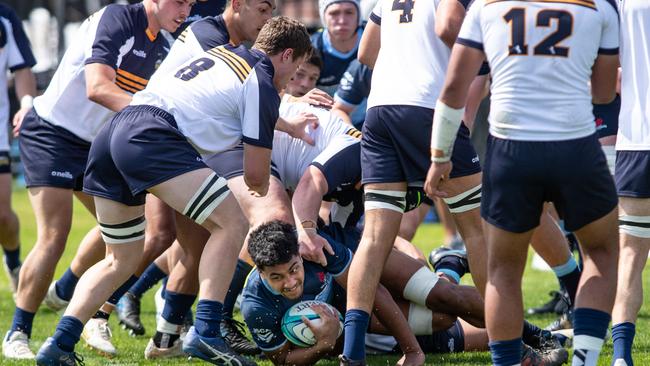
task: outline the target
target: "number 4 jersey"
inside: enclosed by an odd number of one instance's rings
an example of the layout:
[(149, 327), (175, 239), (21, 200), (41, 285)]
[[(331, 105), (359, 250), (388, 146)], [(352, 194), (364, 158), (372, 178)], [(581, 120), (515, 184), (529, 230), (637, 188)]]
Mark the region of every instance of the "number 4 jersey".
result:
[[(381, 46), (373, 72), (372, 85), (368, 101), (368, 108), (381, 105), (404, 105), (417, 106), (433, 109), (443, 85), (450, 54), (450, 50), (434, 32), (436, 9), (441, 0), (420, 1), (416, 0), (379, 0), (370, 16), (370, 20), (381, 27)], [(458, 0), (465, 8), (470, 0)]]
[(205, 156), (227, 150), (240, 142), (271, 149), (273, 140), (275, 124), (279, 113), (280, 97), (273, 83), (274, 68), (269, 58), (262, 52), (255, 49), (249, 50), (242, 46), (225, 45), (211, 49), (200, 56), (192, 59), (176, 69), (163, 72), (156, 72), (145, 89), (133, 96), (132, 105), (150, 105), (158, 107), (172, 114), (180, 130), (199, 153)]
[(595, 132), (595, 127), (589, 83), (595, 58), (600, 54), (617, 56), (619, 44), (617, 5), (611, 0), (540, 0), (520, 1), (498, 0), (477, 0), (471, 7), (461, 29), (457, 43), (484, 51), (492, 72), (493, 82), (491, 88), (490, 134), (499, 138), (527, 141), (569, 140), (587, 136)]

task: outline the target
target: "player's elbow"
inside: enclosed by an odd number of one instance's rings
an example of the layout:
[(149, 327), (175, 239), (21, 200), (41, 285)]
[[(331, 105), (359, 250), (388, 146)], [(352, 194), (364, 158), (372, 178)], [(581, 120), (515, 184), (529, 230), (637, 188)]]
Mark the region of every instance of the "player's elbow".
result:
[(451, 24), (447, 22), (441, 23), (436, 23), (435, 28), (435, 32), (438, 37), (450, 48), (452, 47), (456, 39), (459, 29)]
[(616, 97), (616, 90), (613, 88), (608, 88), (608, 90), (592, 90), (592, 103), (595, 104), (608, 104), (612, 102)]
[(268, 190), (269, 184), (269, 178), (268, 169), (266, 172), (262, 172), (259, 170), (255, 170), (251, 171), (246, 171), (244, 175), (244, 179), (246, 184), (250, 190), (255, 192), (262, 196), (264, 196)]
[(104, 93), (102, 91), (102, 87), (96, 83), (87, 83), (86, 87), (86, 91), (87, 97), (90, 101), (100, 104), (102, 104), (103, 98)]

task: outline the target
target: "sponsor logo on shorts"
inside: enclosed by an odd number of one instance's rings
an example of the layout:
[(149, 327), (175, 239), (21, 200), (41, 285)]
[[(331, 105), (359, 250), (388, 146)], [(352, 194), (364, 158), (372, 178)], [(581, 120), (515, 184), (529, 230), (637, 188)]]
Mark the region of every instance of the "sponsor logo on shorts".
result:
[(68, 171), (62, 172), (56, 171), (52, 171), (51, 174), (51, 176), (56, 177), (68, 179), (72, 180), (73, 179), (74, 179), (73, 175)]
[(0, 167), (2, 167), (6, 166), (10, 164), (10, 160), (9, 157), (1, 156), (0, 157)]
[(477, 155), (473, 158), (472, 159), (472, 163), (478, 163), (479, 161), (479, 156)]
[(455, 344), (453, 337), (448, 340), (448, 348), (450, 353), (452, 353), (454, 352)]
[(142, 58), (146, 58), (147, 56), (146, 52), (142, 50), (135, 50), (134, 48), (133, 53), (134, 55)]

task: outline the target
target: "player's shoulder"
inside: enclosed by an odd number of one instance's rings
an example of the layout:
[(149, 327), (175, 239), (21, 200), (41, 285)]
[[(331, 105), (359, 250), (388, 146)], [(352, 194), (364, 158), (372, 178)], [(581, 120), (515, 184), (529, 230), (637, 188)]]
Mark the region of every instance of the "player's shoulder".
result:
[(268, 78), (272, 79), (273, 71), (272, 65), (270, 61), (263, 52), (253, 49), (247, 49), (244, 45), (234, 46), (230, 44), (224, 45), (212, 48), (206, 51), (208, 55), (220, 60), (231, 69), (234, 73), (238, 77), (242, 84), (246, 83), (249, 78), (253, 73), (257, 74), (258, 78)]
[(0, 18), (4, 18), (12, 22), (12, 23), (15, 21), (19, 21), (18, 15), (16, 13), (12, 8), (7, 5), (0, 3)]
[(229, 41), (229, 35), (223, 16), (219, 15), (220, 16), (210, 16), (197, 21), (191, 24), (188, 28), (199, 42), (206, 49), (227, 44)]
[(100, 22), (107, 22), (107, 25), (113, 27), (117, 26), (147, 28), (148, 22), (145, 9), (142, 3), (137, 3), (133, 4), (109, 4), (98, 12), (100, 16), (95, 18), (96, 13), (89, 18), (92, 22), (94, 20)]

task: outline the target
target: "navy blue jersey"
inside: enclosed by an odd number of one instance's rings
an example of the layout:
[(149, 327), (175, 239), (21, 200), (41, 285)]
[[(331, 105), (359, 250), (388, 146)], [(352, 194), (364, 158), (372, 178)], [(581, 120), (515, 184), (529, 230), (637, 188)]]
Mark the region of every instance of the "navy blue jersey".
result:
[(334, 96), (335, 100), (350, 107), (355, 107), (350, 116), (352, 123), (356, 128), (360, 128), (365, 118), (366, 102), (367, 98), (370, 93), (370, 89), (372, 76), (372, 70), (368, 67), (355, 59), (349, 64), (348, 68), (341, 79), (337, 90)]
[[(358, 45), (351, 51), (347, 53), (342, 53), (336, 50), (331, 44), (327, 30), (320, 30), (311, 36), (313, 47), (318, 50), (322, 59), (323, 63), (319, 79), (317, 82), (317, 87), (325, 91), (330, 95), (334, 95), (342, 77), (351, 62), (357, 58)], [(363, 31), (363, 27), (359, 27), (358, 32), (358, 39), (360, 40)]]
[(86, 94), (85, 65), (98, 63), (106, 65), (116, 70), (116, 85), (126, 92), (131, 94), (143, 90), (151, 76), (167, 54), (169, 46), (166, 40), (159, 34), (153, 34), (148, 28), (148, 22), (143, 3), (129, 5), (109, 5), (91, 16), (81, 25), (76, 39), (66, 52), (49, 86), (43, 95), (35, 99), (34, 106), (39, 116), (51, 123), (63, 127), (84, 140), (91, 141), (104, 123), (114, 114), (111, 110), (89, 100)]
[(249, 276), (243, 292), (243, 300), (241, 306), (241, 312), (256, 344), (264, 351), (273, 351), (283, 346), (287, 341), (281, 330), (281, 320), (286, 311), (292, 306), (300, 301), (317, 300), (326, 302), (335, 305), (335, 292), (341, 294), (341, 288), (334, 282), (334, 278), (347, 270), (352, 259), (352, 252), (347, 248), (331, 239), (327, 234), (319, 232), (331, 245), (335, 253), (331, 255), (325, 252), (328, 265), (324, 267), (314, 262), (303, 261), (304, 269), (303, 295), (301, 299), (291, 300), (274, 291), (261, 277), (257, 269), (253, 270)]
[(217, 16), (223, 13), (225, 9), (226, 4), (226, 0), (198, 0), (193, 6), (190, 15), (186, 19), (184, 23), (180, 25), (176, 31), (172, 34), (175, 39), (191, 24), (204, 18)]

